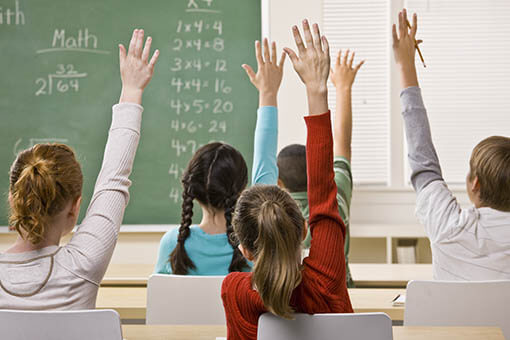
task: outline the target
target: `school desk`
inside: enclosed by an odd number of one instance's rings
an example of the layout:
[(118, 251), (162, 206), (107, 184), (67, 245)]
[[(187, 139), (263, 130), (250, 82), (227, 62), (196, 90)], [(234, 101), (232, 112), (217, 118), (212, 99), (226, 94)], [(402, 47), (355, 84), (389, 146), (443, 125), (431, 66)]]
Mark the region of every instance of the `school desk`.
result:
[[(226, 337), (226, 326), (210, 326), (204, 325), (176, 326), (144, 325), (122, 325), (123, 337), (127, 340), (214, 340), (218, 337)], [(504, 340), (502, 332), (499, 328), (493, 327), (398, 327), (393, 327), (393, 334), (394, 340), (462, 340)]]
[[(120, 315), (121, 319), (125, 320), (136, 319), (145, 319), (146, 315), (146, 302), (147, 292), (145, 287), (100, 287), (98, 294), (96, 306), (99, 309), (115, 309)], [(348, 290), (354, 310), (359, 313), (378, 312), (383, 312), (389, 315), (392, 320), (401, 321), (404, 317), (404, 307), (396, 307), (392, 306), (392, 300), (399, 294), (405, 294), (405, 289), (367, 289), (356, 288)]]
[[(381, 287), (405, 288), (409, 280), (432, 280), (432, 264), (361, 264), (355, 263), (350, 265), (351, 273), (357, 288), (366, 287), (370, 287), (374, 288)], [(154, 268), (153, 264), (111, 264), (108, 269), (102, 282), (102, 286), (146, 286), (148, 278), (153, 272)]]

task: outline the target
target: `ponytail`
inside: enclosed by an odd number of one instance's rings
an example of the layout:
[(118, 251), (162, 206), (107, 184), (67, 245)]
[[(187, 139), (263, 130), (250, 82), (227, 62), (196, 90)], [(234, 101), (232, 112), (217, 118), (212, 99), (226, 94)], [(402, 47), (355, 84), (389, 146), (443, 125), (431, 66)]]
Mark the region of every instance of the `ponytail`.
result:
[(184, 245), (185, 241), (190, 235), (190, 227), (192, 222), (193, 210), (193, 197), (188, 192), (190, 188), (186, 188), (183, 192), (182, 217), (178, 235), (177, 244), (176, 246), (170, 255), (169, 258), (173, 273), (179, 275), (187, 275), (189, 269), (195, 269), (195, 265), (186, 252)]
[(75, 158), (74, 153), (69, 147), (61, 144), (38, 144), (32, 148), (21, 152), (11, 167), (10, 176), (9, 200), (10, 204), (9, 225), (11, 229), (15, 230), (24, 238), (35, 244), (42, 241), (49, 226), (49, 219), (64, 209), (65, 205), (71, 200), (76, 199), (81, 195), (82, 181), (82, 175), (80, 167)]
[(255, 258), (255, 262), (252, 272), (252, 281), (255, 288), (258, 292), (266, 308), (272, 313), (284, 318), (291, 319), (293, 311), (290, 305), (290, 301), (293, 291), (301, 283), (301, 266), (300, 259), (301, 243), (304, 225), (304, 219), (297, 205), (287, 193), (275, 186), (255, 186), (245, 191), (239, 199), (233, 219), (235, 234), (244, 248), (251, 252)]

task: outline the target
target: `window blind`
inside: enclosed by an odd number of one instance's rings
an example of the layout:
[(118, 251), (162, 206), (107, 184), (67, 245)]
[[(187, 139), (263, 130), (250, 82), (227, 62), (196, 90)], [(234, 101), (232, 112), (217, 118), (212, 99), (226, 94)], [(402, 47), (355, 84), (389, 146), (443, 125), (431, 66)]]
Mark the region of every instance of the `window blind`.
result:
[[(337, 0), (323, 0), (323, 29), (330, 43), (332, 63), (336, 60), (336, 56), (339, 49), (344, 50), (348, 48), (356, 52), (356, 62), (365, 58), (366, 62), (358, 73), (352, 92), (353, 110), (352, 169), (355, 183), (362, 184), (386, 184), (388, 180), (389, 158), (389, 60), (390, 55), (389, 46), (390, 28), (388, 0), (357, 0), (353, 1)], [(330, 83), (329, 92), (330, 107), (333, 113), (335, 109), (335, 87)]]
[(423, 68), (419, 59), (416, 60), (420, 84), (429, 116), (433, 138), (441, 163), (445, 180), (452, 184), (464, 183), (469, 167), (469, 157), (474, 146), (483, 139), (492, 135), (510, 135), (510, 112), (508, 102), (510, 95), (510, 0), (488, 0), (484, 1), (464, 0), (407, 0), (407, 8), (410, 13), (417, 12), (419, 21), (417, 38), (425, 41), (420, 47), (428, 68)]

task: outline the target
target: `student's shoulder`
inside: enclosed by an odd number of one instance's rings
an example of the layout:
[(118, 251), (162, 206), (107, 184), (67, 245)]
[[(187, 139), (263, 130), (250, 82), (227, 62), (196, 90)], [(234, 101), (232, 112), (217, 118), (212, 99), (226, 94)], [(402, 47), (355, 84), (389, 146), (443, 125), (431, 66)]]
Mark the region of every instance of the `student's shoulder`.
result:
[(346, 158), (342, 156), (335, 156), (333, 165), (335, 173), (340, 173), (344, 174), (349, 178), (351, 178), (351, 174), (352, 170), (351, 169), (351, 165), (350, 161)]
[(232, 272), (227, 275), (223, 280), (221, 293), (223, 298), (225, 295), (233, 293), (235, 296), (238, 292), (251, 289), (251, 272)]
[(160, 242), (162, 246), (163, 245), (169, 247), (174, 247), (177, 243), (178, 236), (179, 232), (179, 227), (175, 227), (164, 234)]

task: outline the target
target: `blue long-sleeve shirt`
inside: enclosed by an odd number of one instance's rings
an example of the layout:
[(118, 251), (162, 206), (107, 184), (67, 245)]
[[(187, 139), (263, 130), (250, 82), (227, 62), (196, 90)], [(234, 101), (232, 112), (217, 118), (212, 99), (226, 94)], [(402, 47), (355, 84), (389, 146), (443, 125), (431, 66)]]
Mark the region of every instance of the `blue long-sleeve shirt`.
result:
[(265, 106), (259, 108), (257, 112), (257, 120), (254, 141), (254, 155), (252, 171), (252, 185), (261, 184), (276, 185), (278, 177), (278, 171), (276, 158), (277, 154), (278, 128), (278, 112), (276, 107), (272, 106)]

